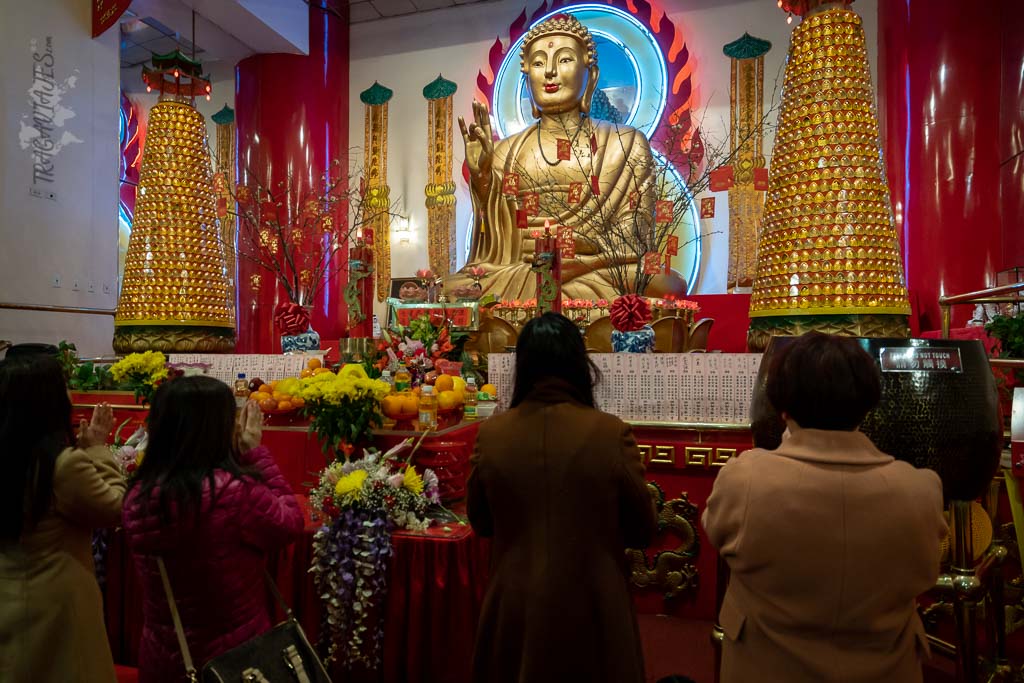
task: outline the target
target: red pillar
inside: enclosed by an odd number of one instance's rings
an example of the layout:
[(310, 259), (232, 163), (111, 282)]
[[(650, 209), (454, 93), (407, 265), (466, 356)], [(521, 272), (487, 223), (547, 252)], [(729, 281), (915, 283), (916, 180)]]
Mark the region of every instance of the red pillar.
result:
[[(941, 294), (958, 294), (991, 286), (1003, 264), (999, 201), (999, 150), (998, 139), (1001, 60), (1000, 49), (1000, 12), (994, 6), (953, 0), (904, 0), (879, 2), (879, 105), (883, 142), (897, 228), (901, 235), (908, 288), (920, 307), (922, 330), (940, 328), (937, 300)], [(954, 307), (954, 325), (966, 322), (971, 313), (970, 307)]]
[[(345, 166), (348, 148), (348, 98), (349, 64), (348, 4), (337, 0), (315, 0), (309, 3), (309, 55), (271, 54), (254, 55), (239, 62), (236, 71), (236, 109), (238, 176), (240, 185), (245, 183), (245, 168), (258, 169), (264, 181), (272, 187), (285, 180), (291, 168), (293, 182), (318, 184), (335, 159)], [(279, 333), (273, 327), (273, 311), (287, 297), (270, 274), (241, 257), (238, 263), (238, 353), (280, 353)], [(325, 339), (337, 339), (345, 336), (347, 313), (343, 297), (345, 282), (344, 273), (329, 282), (313, 303), (312, 327)]]
[(1000, 8), (1002, 35), (1002, 57), (1000, 99), (999, 142), (1000, 183), (1003, 242), (1003, 269), (1024, 266), (1024, 8), (1020, 4), (1020, 0), (1001, 0)]

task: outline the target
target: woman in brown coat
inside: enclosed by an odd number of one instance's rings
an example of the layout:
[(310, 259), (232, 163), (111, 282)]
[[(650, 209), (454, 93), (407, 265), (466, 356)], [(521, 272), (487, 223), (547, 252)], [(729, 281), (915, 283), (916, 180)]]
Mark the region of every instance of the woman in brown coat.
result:
[(933, 470), (919, 470), (878, 450), (857, 427), (880, 398), (880, 378), (873, 360), (853, 339), (810, 333), (783, 349), (768, 371), (766, 389), (770, 402), (787, 422), (788, 434), (774, 452), (755, 448), (728, 462), (718, 475), (702, 519), (708, 538), (731, 568), (731, 578), (719, 615), (724, 634), (720, 683), (912, 683), (922, 681), (921, 658), (928, 653), (924, 630), (916, 611), (915, 597), (934, 586), (939, 573), (940, 543), (947, 531), (943, 514), (941, 481)]
[(619, 419), (595, 409), (593, 387), (596, 372), (586, 354), (582, 337), (572, 322), (557, 314), (546, 314), (526, 325), (516, 347), (516, 377), (510, 411), (481, 424), (468, 495), (468, 514), (476, 533), (493, 537), (492, 577), (482, 609), (473, 664), (474, 683), (536, 683), (569, 681), (643, 683), (644, 671), (640, 641), (625, 572), (625, 547), (646, 547), (656, 530), (655, 510), (644, 480), (641, 460), (631, 429)]
[(0, 361), (0, 499), (0, 681), (7, 683), (106, 683), (116, 679), (102, 614), (102, 598), (94, 572), (91, 541), (93, 528), (113, 525), (119, 522), (125, 484), (105, 442), (112, 428), (112, 410), (105, 404), (96, 408), (90, 425), (82, 424), (76, 445), (71, 428), (71, 406), (60, 367), (50, 357), (40, 356)]

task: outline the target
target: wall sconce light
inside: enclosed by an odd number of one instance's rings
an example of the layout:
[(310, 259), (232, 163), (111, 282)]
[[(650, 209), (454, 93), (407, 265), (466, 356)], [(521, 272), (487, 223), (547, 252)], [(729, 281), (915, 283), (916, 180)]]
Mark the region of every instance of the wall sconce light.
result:
[(410, 245), (412, 233), (407, 217), (400, 216), (395, 219), (393, 226), (393, 233), (399, 245)]

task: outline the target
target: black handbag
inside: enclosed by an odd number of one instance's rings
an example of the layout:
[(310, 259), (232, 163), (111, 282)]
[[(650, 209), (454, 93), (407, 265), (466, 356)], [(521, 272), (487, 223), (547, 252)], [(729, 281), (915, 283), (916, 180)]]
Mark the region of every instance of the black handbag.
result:
[(164, 562), (157, 557), (158, 566), (185, 666), (187, 679), (192, 683), (250, 683), (332, 683), (327, 672), (271, 577), (265, 573), (266, 583), (286, 615), (286, 619), (266, 633), (259, 635), (212, 659), (203, 666), (201, 677), (197, 675), (183, 629)]

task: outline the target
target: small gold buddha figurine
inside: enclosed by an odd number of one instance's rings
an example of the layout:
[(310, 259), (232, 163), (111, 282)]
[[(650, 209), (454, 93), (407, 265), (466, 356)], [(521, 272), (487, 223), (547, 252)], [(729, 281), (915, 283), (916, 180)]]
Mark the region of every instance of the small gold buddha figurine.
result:
[[(524, 38), (520, 67), (527, 76), (535, 124), (496, 143), (493, 139), (487, 104), (474, 102), (474, 118), (468, 125), (462, 116), (458, 121), (465, 144), (475, 219), (468, 267), (484, 268), (483, 290), (507, 300), (535, 297), (536, 278), (531, 269), (535, 248), (534, 234), (544, 229), (545, 223), (573, 228), (576, 257), (562, 260), (562, 297), (586, 299), (611, 299), (620, 293), (613, 284), (612, 269), (638, 264), (645, 250), (635, 236), (654, 234), (655, 164), (646, 136), (634, 128), (591, 119), (588, 114), (599, 76), (595, 43), (588, 29), (570, 14), (558, 14), (531, 29)], [(650, 296), (685, 295), (685, 282), (676, 275), (656, 275), (645, 293)], [(453, 290), (472, 282), (465, 270), (446, 279), (446, 287)]]

